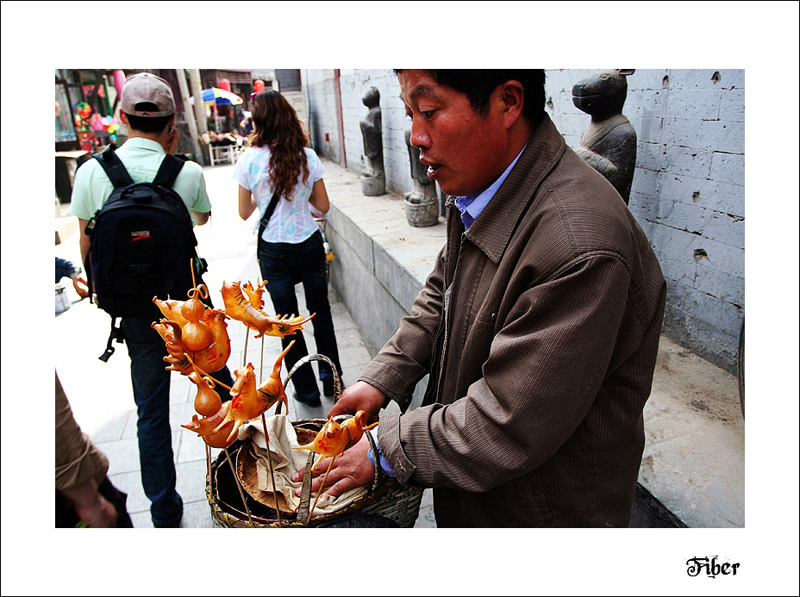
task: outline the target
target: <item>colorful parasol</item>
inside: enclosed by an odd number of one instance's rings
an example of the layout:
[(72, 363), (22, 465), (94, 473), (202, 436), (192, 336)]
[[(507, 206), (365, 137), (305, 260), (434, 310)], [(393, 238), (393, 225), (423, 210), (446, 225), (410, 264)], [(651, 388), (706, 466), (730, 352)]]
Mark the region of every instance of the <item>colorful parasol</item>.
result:
[[(243, 103), (243, 99), (237, 95), (220, 88), (214, 87), (203, 90), (202, 95), (204, 105), (239, 105)], [(195, 97), (190, 98), (191, 103), (194, 104)]]

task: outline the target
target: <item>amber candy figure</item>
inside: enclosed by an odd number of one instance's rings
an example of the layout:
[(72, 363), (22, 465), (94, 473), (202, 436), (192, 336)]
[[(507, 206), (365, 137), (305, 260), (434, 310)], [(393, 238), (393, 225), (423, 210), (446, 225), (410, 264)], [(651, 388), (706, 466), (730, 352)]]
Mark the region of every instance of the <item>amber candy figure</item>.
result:
[(243, 291), (241, 282), (224, 282), (221, 292), (225, 308), (226, 315), (243, 323), (251, 329), (260, 332), (254, 337), (259, 338), (265, 335), (283, 338), (284, 336), (293, 334), (314, 317), (314, 314), (306, 318), (292, 314), (291, 316), (270, 316), (257, 307), (253, 305)]
[(253, 365), (249, 363), (244, 367), (235, 371), (235, 381), (231, 390), (231, 406), (224, 420), (222, 420), (214, 431), (219, 431), (229, 422), (233, 421), (233, 427), (230, 432), (231, 442), (235, 439), (239, 429), (245, 422), (256, 418), (277, 402), (282, 401), (288, 406), (288, 402), (280, 377), (280, 373), (283, 359), (293, 344), (293, 341), (279, 356), (273, 368), (273, 372), (268, 379), (260, 387), (256, 387), (256, 380)]
[(226, 315), (220, 310), (209, 308), (200, 299), (208, 297), (208, 289), (203, 283), (187, 292), (189, 299), (185, 301), (152, 299), (164, 317), (151, 325), (165, 341), (168, 354), (164, 359), (169, 365), (166, 369), (178, 371), (187, 376), (195, 371), (192, 362), (202, 372), (213, 373), (221, 369), (226, 364), (231, 352), (230, 340), (227, 331)]
[(365, 431), (375, 426), (377, 422), (366, 426), (366, 411), (360, 410), (353, 417), (349, 417), (341, 423), (333, 419), (328, 420), (311, 443), (298, 447), (294, 449), (313, 451), (319, 455), (319, 461), (326, 457), (335, 457), (354, 445), (360, 440)]

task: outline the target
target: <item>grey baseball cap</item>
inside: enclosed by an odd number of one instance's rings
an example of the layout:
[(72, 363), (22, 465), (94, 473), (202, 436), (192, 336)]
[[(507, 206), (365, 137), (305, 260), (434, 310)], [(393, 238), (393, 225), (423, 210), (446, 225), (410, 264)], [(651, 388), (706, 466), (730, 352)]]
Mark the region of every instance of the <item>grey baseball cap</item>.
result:
[[(120, 104), (120, 109), (127, 114), (144, 117), (160, 117), (172, 115), (176, 111), (174, 98), (171, 87), (164, 79), (150, 73), (139, 73), (127, 79), (122, 89)], [(137, 109), (137, 105), (145, 102), (153, 104), (157, 107), (157, 111)]]

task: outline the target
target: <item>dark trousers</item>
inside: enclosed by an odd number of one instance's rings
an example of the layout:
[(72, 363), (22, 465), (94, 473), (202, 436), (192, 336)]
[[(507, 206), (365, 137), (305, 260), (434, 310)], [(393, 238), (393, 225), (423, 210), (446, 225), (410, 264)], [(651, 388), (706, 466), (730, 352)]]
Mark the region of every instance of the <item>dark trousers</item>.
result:
[[(336, 365), (337, 371), (341, 376), (341, 368), (328, 296), (325, 253), (320, 232), (299, 244), (283, 243), (269, 243), (259, 240), (258, 257), (262, 278), (268, 281), (267, 288), (271, 298), (275, 315), (284, 315), (300, 314), (294, 286), (302, 282), (305, 293), (307, 310), (315, 315), (311, 321), (318, 353), (328, 357)], [(311, 363), (301, 367), (291, 378), (299, 398), (307, 400), (317, 399), (320, 395)], [(282, 338), (282, 344), (285, 349), (293, 339), (296, 343), (284, 359), (287, 373), (297, 361), (308, 354), (302, 330)], [(318, 361), (320, 380), (332, 380), (332, 371), (327, 363)]]
[[(131, 378), (138, 417), (137, 430), (142, 483), (145, 494), (151, 502), (151, 518), (155, 526), (168, 526), (181, 518), (183, 509), (182, 500), (176, 489), (176, 472), (172, 447), (172, 432), (169, 415), (170, 394), (169, 390), (171, 372), (166, 370), (167, 363), (163, 359), (167, 354), (164, 340), (151, 327), (152, 317), (122, 317), (120, 324), (131, 361)], [(229, 369), (225, 367), (213, 374), (214, 378), (232, 387), (233, 382)], [(230, 396), (224, 388), (216, 386), (222, 401), (230, 400)]]

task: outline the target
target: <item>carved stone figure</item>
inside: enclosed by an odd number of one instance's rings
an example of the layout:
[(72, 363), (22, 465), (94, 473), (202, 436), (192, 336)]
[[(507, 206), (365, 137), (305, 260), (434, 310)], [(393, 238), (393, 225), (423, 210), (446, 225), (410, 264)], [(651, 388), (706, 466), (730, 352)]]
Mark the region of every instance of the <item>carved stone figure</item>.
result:
[(417, 227), (431, 226), (437, 224), (440, 209), (439, 200), (437, 196), (435, 181), (427, 176), (427, 167), (420, 162), (420, 150), (412, 145), (410, 141), (411, 130), (408, 126), (405, 131), (405, 140), (410, 160), (411, 174), (414, 185), (413, 190), (404, 194), (407, 219), (410, 225)]
[(637, 140), (635, 131), (628, 119), (621, 114), (627, 93), (627, 76), (632, 75), (635, 69), (617, 69), (610, 71), (601, 71), (576, 83), (572, 91), (574, 105), (591, 116), (591, 120), (584, 132), (577, 153), (588, 163), (603, 175), (617, 190), (627, 205), (628, 203), (636, 162)]
[(367, 196), (377, 196), (385, 193), (385, 178), (383, 156), (381, 111), (379, 106), (380, 94), (377, 88), (371, 86), (365, 93), (362, 100), (369, 110), (364, 120), (360, 124), (364, 145), (364, 151), (369, 163), (368, 167), (361, 172), (362, 193)]
[(420, 162), (420, 149), (411, 145), (410, 140), (411, 130), (408, 126), (405, 131), (405, 139), (408, 151), (411, 169), (411, 175), (414, 185), (414, 189), (404, 195), (405, 198), (417, 203), (437, 201), (435, 185), (435, 181), (427, 176), (427, 166)]

